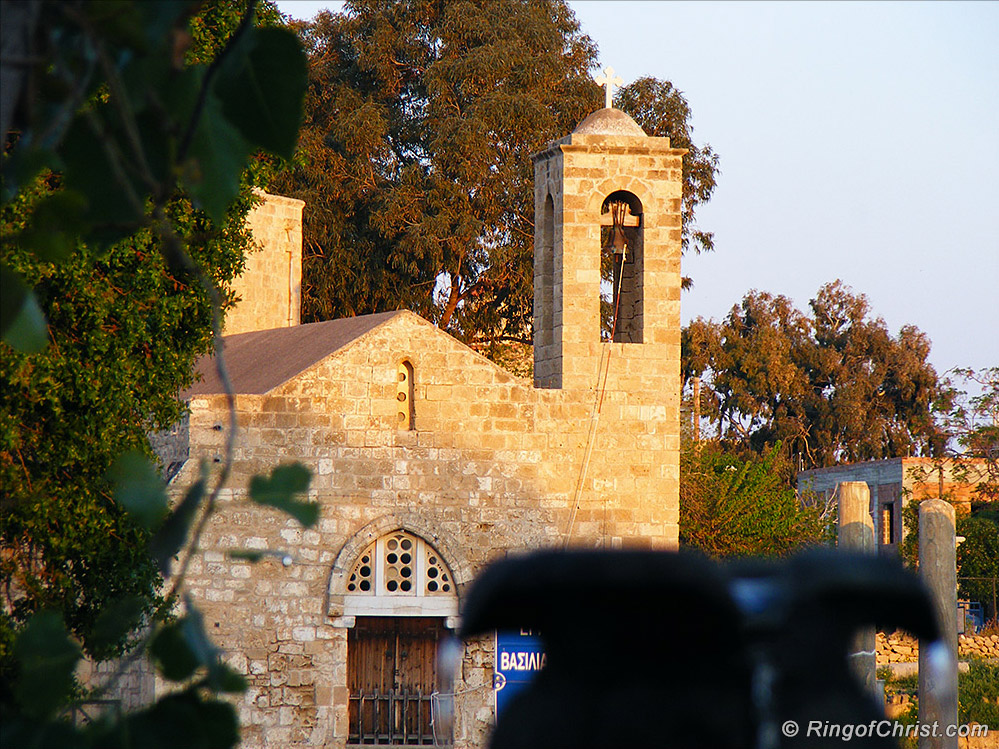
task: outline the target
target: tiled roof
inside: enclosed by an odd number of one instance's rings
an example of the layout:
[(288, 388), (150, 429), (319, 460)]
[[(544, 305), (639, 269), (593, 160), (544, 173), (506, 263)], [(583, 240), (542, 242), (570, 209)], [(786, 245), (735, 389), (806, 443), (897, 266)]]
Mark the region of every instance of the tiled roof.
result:
[[(389, 312), (231, 335), (223, 338), (224, 356), (235, 394), (264, 394), (302, 372), (329, 355), (402, 312)], [(180, 395), (185, 400), (193, 396), (222, 394), (224, 389), (215, 367), (214, 356), (204, 356), (195, 365), (201, 379)]]

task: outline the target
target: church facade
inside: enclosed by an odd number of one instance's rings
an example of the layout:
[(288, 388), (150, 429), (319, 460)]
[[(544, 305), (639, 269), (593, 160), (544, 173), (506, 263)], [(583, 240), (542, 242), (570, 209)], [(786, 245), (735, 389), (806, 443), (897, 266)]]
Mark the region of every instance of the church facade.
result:
[[(350, 746), (370, 743), (483, 746), (495, 715), (495, 640), (461, 643), (454, 685), (443, 678), (438, 655), (458, 624), (465, 588), (491, 560), (532, 549), (564, 546), (673, 549), (678, 545), (681, 151), (666, 138), (650, 138), (623, 112), (603, 108), (534, 157), (536, 214), (534, 382), (517, 378), (410, 311), (298, 325), (301, 203), (267, 196), (253, 233), (271, 233), (244, 279), (244, 305), (259, 292), (272, 300), (241, 320), (223, 342), (239, 420), (232, 477), (185, 583), (227, 660), (251, 685), (238, 704), (244, 747)], [(178, 493), (198, 478), (200, 461), (221, 462), (227, 421), (226, 399), (211, 359), (198, 364), (203, 378), (186, 393), (191, 416), (158, 446), (175, 471), (172, 483)], [(322, 506), (318, 525), (306, 530), (276, 510), (255, 506), (246, 497), (250, 478), (291, 460), (303, 463), (313, 472), (307, 498)], [(251, 564), (232, 552), (262, 551), (262, 560)]]

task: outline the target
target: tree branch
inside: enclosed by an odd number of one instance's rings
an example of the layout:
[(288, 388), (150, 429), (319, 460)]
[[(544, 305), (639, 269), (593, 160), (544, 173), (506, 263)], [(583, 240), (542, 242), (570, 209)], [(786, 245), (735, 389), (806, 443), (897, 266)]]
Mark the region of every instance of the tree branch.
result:
[(247, 7), (236, 30), (227, 41), (225, 46), (212, 62), (205, 74), (191, 118), (178, 150), (177, 161), (183, 162), (191, 146), (214, 77), (232, 50), (251, 26), (256, 6), (258, 0), (249, 0)]

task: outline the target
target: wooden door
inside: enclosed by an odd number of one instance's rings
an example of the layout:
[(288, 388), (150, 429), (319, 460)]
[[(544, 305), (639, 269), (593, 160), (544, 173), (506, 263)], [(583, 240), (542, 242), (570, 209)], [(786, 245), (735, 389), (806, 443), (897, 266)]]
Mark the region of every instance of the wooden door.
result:
[(348, 684), (350, 691), (350, 739), (352, 743), (384, 743), (433, 744), (434, 740), (432, 719), (436, 707), (434, 693), (437, 688), (436, 658), (438, 645), (446, 633), (442, 619), (410, 617), (357, 617), (355, 627), (348, 632)]

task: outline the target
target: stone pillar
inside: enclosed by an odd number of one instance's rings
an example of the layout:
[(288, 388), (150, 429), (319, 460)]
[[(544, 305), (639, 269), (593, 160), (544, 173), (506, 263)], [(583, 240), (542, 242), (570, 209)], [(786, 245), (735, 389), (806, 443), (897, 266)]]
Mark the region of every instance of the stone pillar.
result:
[(919, 737), (919, 749), (958, 749), (958, 737), (944, 737), (947, 726), (958, 726), (957, 667), (957, 602), (955, 512), (951, 504), (938, 498), (921, 502), (919, 506), (919, 562), (920, 572), (933, 600), (941, 632), (942, 647), (930, 647), (931, 643), (919, 641), (919, 723), (925, 725), (938, 724), (938, 736)]
[[(870, 510), (870, 491), (866, 482), (843, 482), (838, 485), (839, 508), (838, 527), (838, 547), (853, 553), (876, 554), (876, 549), (873, 521)], [(852, 667), (863, 688), (878, 699), (882, 699), (877, 690), (876, 675), (876, 647), (874, 626), (862, 628), (857, 634), (850, 657)]]

